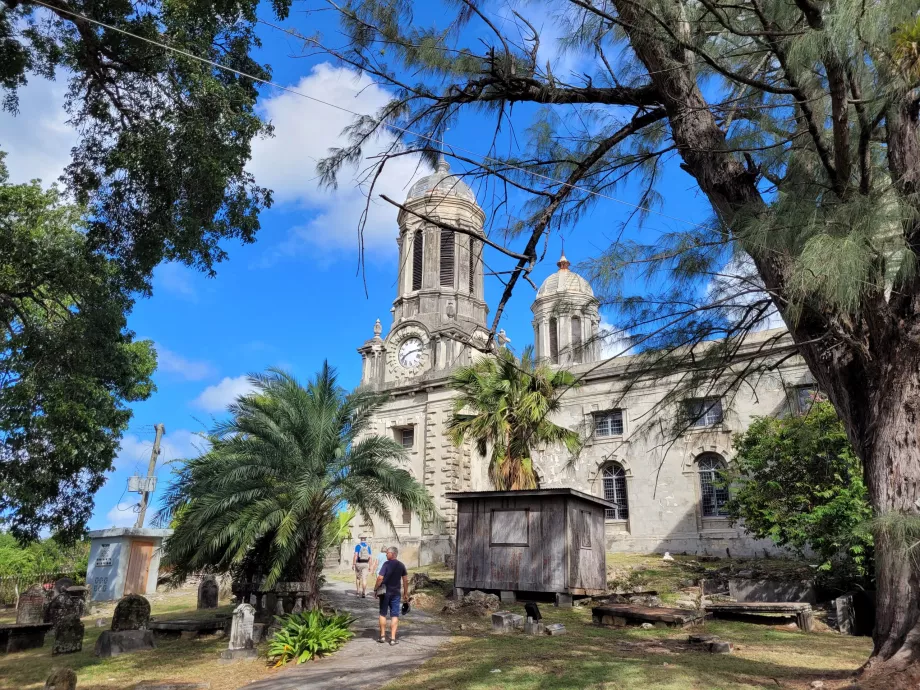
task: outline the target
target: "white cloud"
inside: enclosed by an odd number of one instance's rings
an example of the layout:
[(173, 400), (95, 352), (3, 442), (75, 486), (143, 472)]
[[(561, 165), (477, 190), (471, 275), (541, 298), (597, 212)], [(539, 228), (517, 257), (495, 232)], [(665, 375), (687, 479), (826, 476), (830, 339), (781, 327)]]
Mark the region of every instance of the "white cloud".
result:
[(619, 329), (610, 323), (602, 316), (600, 322), (598, 336), (601, 342), (601, 354), (602, 358), (607, 359), (623, 355), (631, 354), (632, 345), (630, 341), (628, 332), (622, 329)]
[(255, 389), (245, 374), (234, 378), (226, 377), (217, 384), (208, 387), (193, 401), (194, 405), (209, 412), (215, 413), (222, 412), (240, 396), (248, 394)]
[[(284, 257), (308, 253), (318, 247), (336, 252), (354, 252), (358, 246), (358, 223), (366, 203), (365, 190), (359, 184), (362, 173), (393, 140), (386, 134), (364, 148), (364, 160), (350, 170), (343, 170), (337, 190), (322, 189), (315, 169), (317, 161), (328, 155), (329, 149), (346, 144), (340, 132), (354, 117), (288, 91), (260, 101), (260, 114), (275, 126), (274, 138), (253, 141), (253, 156), (248, 166), (258, 183), (272, 189), (276, 203), (315, 212), (311, 220), (290, 229), (286, 238), (263, 257), (262, 264), (270, 264)], [(359, 77), (351, 69), (320, 63), (292, 89), (361, 114), (373, 114), (390, 100), (390, 94), (364, 75)], [(404, 199), (412, 179), (426, 172), (418, 167), (418, 157), (404, 156), (388, 161), (381, 176), (377, 181), (368, 214), (364, 237), (365, 247), (371, 251), (387, 250), (395, 256), (394, 240), (397, 235), (397, 209), (379, 198), (381, 192), (397, 200)]]
[[(768, 297), (763, 288), (763, 282), (757, 271), (752, 258), (747, 253), (740, 253), (731, 258), (721, 270), (719, 275), (712, 278), (707, 287), (707, 298), (710, 303), (724, 302), (730, 318), (748, 321), (752, 317), (747, 312), (747, 307)], [(764, 317), (754, 324), (752, 330), (757, 331), (783, 327), (784, 323), (775, 305), (770, 304)]]
[(21, 183), (39, 177), (46, 187), (58, 179), (71, 160), (71, 150), (78, 140), (77, 132), (68, 124), (64, 104), (67, 88), (66, 74), (59, 74), (58, 80), (52, 81), (32, 75), (27, 86), (19, 90), (19, 113), (14, 115), (5, 111), (0, 112), (0, 130), (3, 134), (0, 144), (0, 149), (7, 152), (6, 162), (12, 182)]
[(198, 293), (193, 284), (192, 278), (194, 274), (193, 270), (179, 263), (172, 262), (161, 264), (154, 269), (154, 284), (156, 288), (160, 288), (173, 295), (190, 302), (198, 302)]
[(157, 354), (158, 370), (167, 373), (175, 374), (186, 380), (193, 381), (198, 381), (213, 375), (217, 372), (213, 365), (206, 361), (188, 359), (166, 348), (157, 342), (155, 346)]
[[(172, 432), (166, 432), (161, 440), (161, 451), (158, 461), (158, 466), (177, 460), (196, 457), (208, 448), (208, 442), (197, 433), (184, 429), (179, 429)], [(138, 469), (139, 473), (146, 474), (146, 469), (150, 458), (154, 437), (152, 431), (149, 436), (142, 438), (135, 434), (128, 434), (123, 437), (114, 463), (116, 470), (126, 469), (131, 470)]]
[(133, 527), (136, 523), (138, 514), (134, 509), (138, 502), (121, 502), (111, 508), (106, 515), (106, 519), (111, 527)]

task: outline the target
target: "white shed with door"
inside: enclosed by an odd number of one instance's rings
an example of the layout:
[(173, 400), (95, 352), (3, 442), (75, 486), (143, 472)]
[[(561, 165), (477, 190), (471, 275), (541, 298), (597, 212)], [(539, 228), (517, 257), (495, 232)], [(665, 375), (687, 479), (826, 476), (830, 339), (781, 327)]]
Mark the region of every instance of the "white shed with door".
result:
[(89, 532), (91, 543), (87, 574), (87, 585), (90, 589), (91, 600), (96, 601), (118, 600), (127, 594), (149, 594), (155, 592), (157, 584), (161, 549), (164, 540), (174, 532), (170, 529), (130, 528), (110, 528)]

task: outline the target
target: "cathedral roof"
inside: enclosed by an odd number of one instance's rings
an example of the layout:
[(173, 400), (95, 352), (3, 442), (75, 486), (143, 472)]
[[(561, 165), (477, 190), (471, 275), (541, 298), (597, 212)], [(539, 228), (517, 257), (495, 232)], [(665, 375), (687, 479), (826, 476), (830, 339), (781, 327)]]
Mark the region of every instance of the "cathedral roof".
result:
[(450, 173), (450, 165), (442, 156), (439, 160), (436, 171), (422, 178), (412, 185), (407, 196), (407, 201), (429, 195), (455, 196), (476, 204), (476, 196), (469, 186), (460, 178)]
[(594, 297), (594, 292), (589, 282), (584, 278), (576, 273), (569, 270), (570, 263), (563, 253), (557, 265), (560, 269), (544, 280), (537, 293), (537, 299), (558, 295), (574, 293)]

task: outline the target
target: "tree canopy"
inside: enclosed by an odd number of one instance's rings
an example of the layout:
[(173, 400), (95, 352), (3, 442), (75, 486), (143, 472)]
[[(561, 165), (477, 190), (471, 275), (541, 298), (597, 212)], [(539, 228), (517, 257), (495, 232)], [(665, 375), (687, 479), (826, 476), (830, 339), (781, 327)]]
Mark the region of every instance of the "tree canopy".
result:
[(819, 557), (819, 573), (840, 578), (871, 576), (873, 539), (869, 529), (872, 513), (862, 475), (862, 467), (849, 442), (842, 424), (828, 401), (815, 401), (805, 415), (756, 418), (745, 432), (736, 435), (733, 442), (732, 493), (727, 507), (731, 518), (743, 520), (743, 527), (758, 537), (771, 539), (778, 545), (791, 547), (803, 558)]
[[(158, 42), (264, 80), (271, 72), (250, 56), (259, 44), (254, 31), (257, 1), (246, 0), (188, 3), (157, 0), (139, 5), (120, 1), (4, 0), (0, 14), (0, 86), (6, 110), (17, 112), (17, 92), (34, 76), (67, 78), (69, 85), (65, 108), (80, 136), (64, 178), (68, 189), (86, 210), (88, 246), (113, 258), (132, 288), (149, 290), (151, 270), (163, 260), (179, 261), (209, 272), (226, 256), (222, 241), (232, 238), (251, 243), (259, 227), (258, 212), (272, 203), (270, 191), (259, 186), (245, 168), (253, 138), (269, 134), (272, 128), (255, 114), (257, 82), (154, 45)], [(278, 0), (272, 4), (277, 17), (286, 17), (290, 2)]]
[(449, 438), (458, 446), (472, 440), (481, 456), (489, 455), (489, 476), (495, 490), (517, 490), (538, 488), (539, 483), (532, 457), (534, 449), (560, 444), (573, 454), (579, 450), (581, 441), (578, 433), (554, 423), (549, 417), (560, 408), (560, 395), (568, 388), (576, 385), (575, 377), (565, 370), (534, 361), (533, 348), (527, 347), (519, 360), (508, 348), (502, 348), (495, 357), (483, 357), (471, 365), (458, 369), (452, 376), (449, 385), (459, 394), (454, 398), (452, 414), (447, 424)]
[(64, 202), (55, 188), (44, 189), (37, 183), (10, 185), (0, 154), (0, 310), (0, 480), (0, 518), (18, 538), (35, 538), (48, 527), (66, 541), (81, 535), (93, 508), (93, 494), (100, 488), (118, 450), (120, 438), (132, 416), (129, 403), (146, 399), (154, 390), (151, 378), (156, 360), (151, 341), (136, 341), (125, 320), (134, 302), (120, 278), (116, 262), (86, 251), (86, 236), (80, 208)]
[[(680, 170), (710, 204), (712, 218), (671, 218), (670, 232), (636, 230), (593, 239), (600, 246), (590, 271), (614, 321), (648, 351), (630, 369), (634, 377), (681, 367), (696, 373), (676, 378), (683, 388), (661, 404), (702, 389), (724, 395), (788, 356), (801, 355), (839, 413), (852, 446), (863, 463), (871, 503), (877, 514), (912, 523), (920, 522), (920, 430), (914, 410), (920, 409), (920, 87), (917, 4), (900, 0), (698, 0), (542, 0), (517, 9), (490, 0), (449, 0), (429, 24), (417, 20), (411, 0), (356, 0), (336, 7), (348, 39), (343, 48), (318, 36), (313, 44), (392, 88), (393, 98), (376, 116), (359, 118), (348, 127), (349, 142), (318, 166), (330, 184), (344, 164), (358, 158), (374, 133), (389, 129), (395, 140), (387, 154), (374, 160), (369, 179), (393, 157), (419, 151), (433, 161), (448, 126), (475, 118), (491, 118), (495, 130), (475, 153), (445, 149), (466, 166), (466, 178), (480, 181), (493, 208), (493, 233), (518, 246), (492, 325), (492, 345), (508, 299), (539, 261), (546, 234), (569, 226), (629, 185), (638, 185), (634, 219), (641, 222), (662, 209), (661, 179)], [(900, 671), (920, 658), (920, 574), (904, 551), (909, 545), (889, 536), (876, 541), (879, 612), (871, 671)], [(565, 72), (542, 58), (540, 25), (551, 21), (577, 70)], [(772, 315), (780, 314), (790, 332), (767, 339), (756, 354), (737, 358), (742, 342)]]
[(156, 521), (165, 525), (181, 509), (173, 535), (165, 542), (163, 563), (176, 583), (203, 569), (225, 573), (247, 563), (258, 567), (267, 588), (286, 576), (309, 584), (309, 607), (318, 607), (318, 579), (322, 565), (322, 551), (338, 529), (336, 514), (345, 506), (357, 512), (366, 524), (375, 518), (392, 527), (391, 507), (397, 505), (415, 512), (428, 524), (439, 520), (431, 495), (402, 465), (407, 452), (393, 439), (371, 433), (371, 417), (382, 401), (378, 396), (366, 393), (345, 394), (338, 385), (335, 371), (326, 364), (306, 386), (285, 372), (274, 370), (250, 377), (256, 392), (240, 398), (230, 407), (231, 419), (213, 430), (210, 450), (198, 458), (189, 458), (177, 472)]

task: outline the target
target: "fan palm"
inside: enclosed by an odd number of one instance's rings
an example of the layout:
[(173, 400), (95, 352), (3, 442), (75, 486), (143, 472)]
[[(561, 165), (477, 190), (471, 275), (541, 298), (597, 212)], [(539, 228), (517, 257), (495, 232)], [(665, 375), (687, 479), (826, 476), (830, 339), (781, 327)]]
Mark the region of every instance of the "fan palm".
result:
[(459, 393), (454, 402), (453, 413), (448, 422), (448, 432), (451, 439), (458, 446), (466, 440), (473, 441), (481, 455), (485, 456), (491, 446), (489, 475), (496, 490), (517, 490), (538, 488), (538, 479), (532, 462), (532, 450), (539, 446), (561, 443), (572, 453), (577, 452), (581, 444), (578, 433), (551, 422), (549, 417), (560, 409), (560, 393), (566, 388), (577, 386), (577, 381), (570, 372), (551, 368), (534, 360), (532, 347), (527, 347), (519, 360), (505, 347), (496, 356), (483, 358), (471, 365), (460, 369), (452, 376), (451, 387)]
[(317, 588), (325, 536), (338, 511), (347, 505), (369, 522), (373, 516), (392, 526), (390, 506), (395, 504), (418, 513), (425, 522), (439, 519), (429, 492), (406, 470), (396, 466), (406, 458), (404, 449), (394, 440), (369, 433), (372, 415), (382, 402), (379, 396), (366, 393), (345, 394), (336, 381), (335, 372), (327, 363), (305, 387), (289, 374), (278, 370), (249, 377), (256, 390), (230, 405), (231, 419), (212, 431), (210, 451), (183, 464), (171, 486), (157, 521), (167, 525), (173, 514), (180, 513), (175, 530), (164, 546), (164, 565), (170, 567), (176, 581), (203, 569), (224, 573), (256, 558), (266, 576), (265, 587), (270, 587), (284, 575), (308, 583), (310, 608), (318, 606)]

